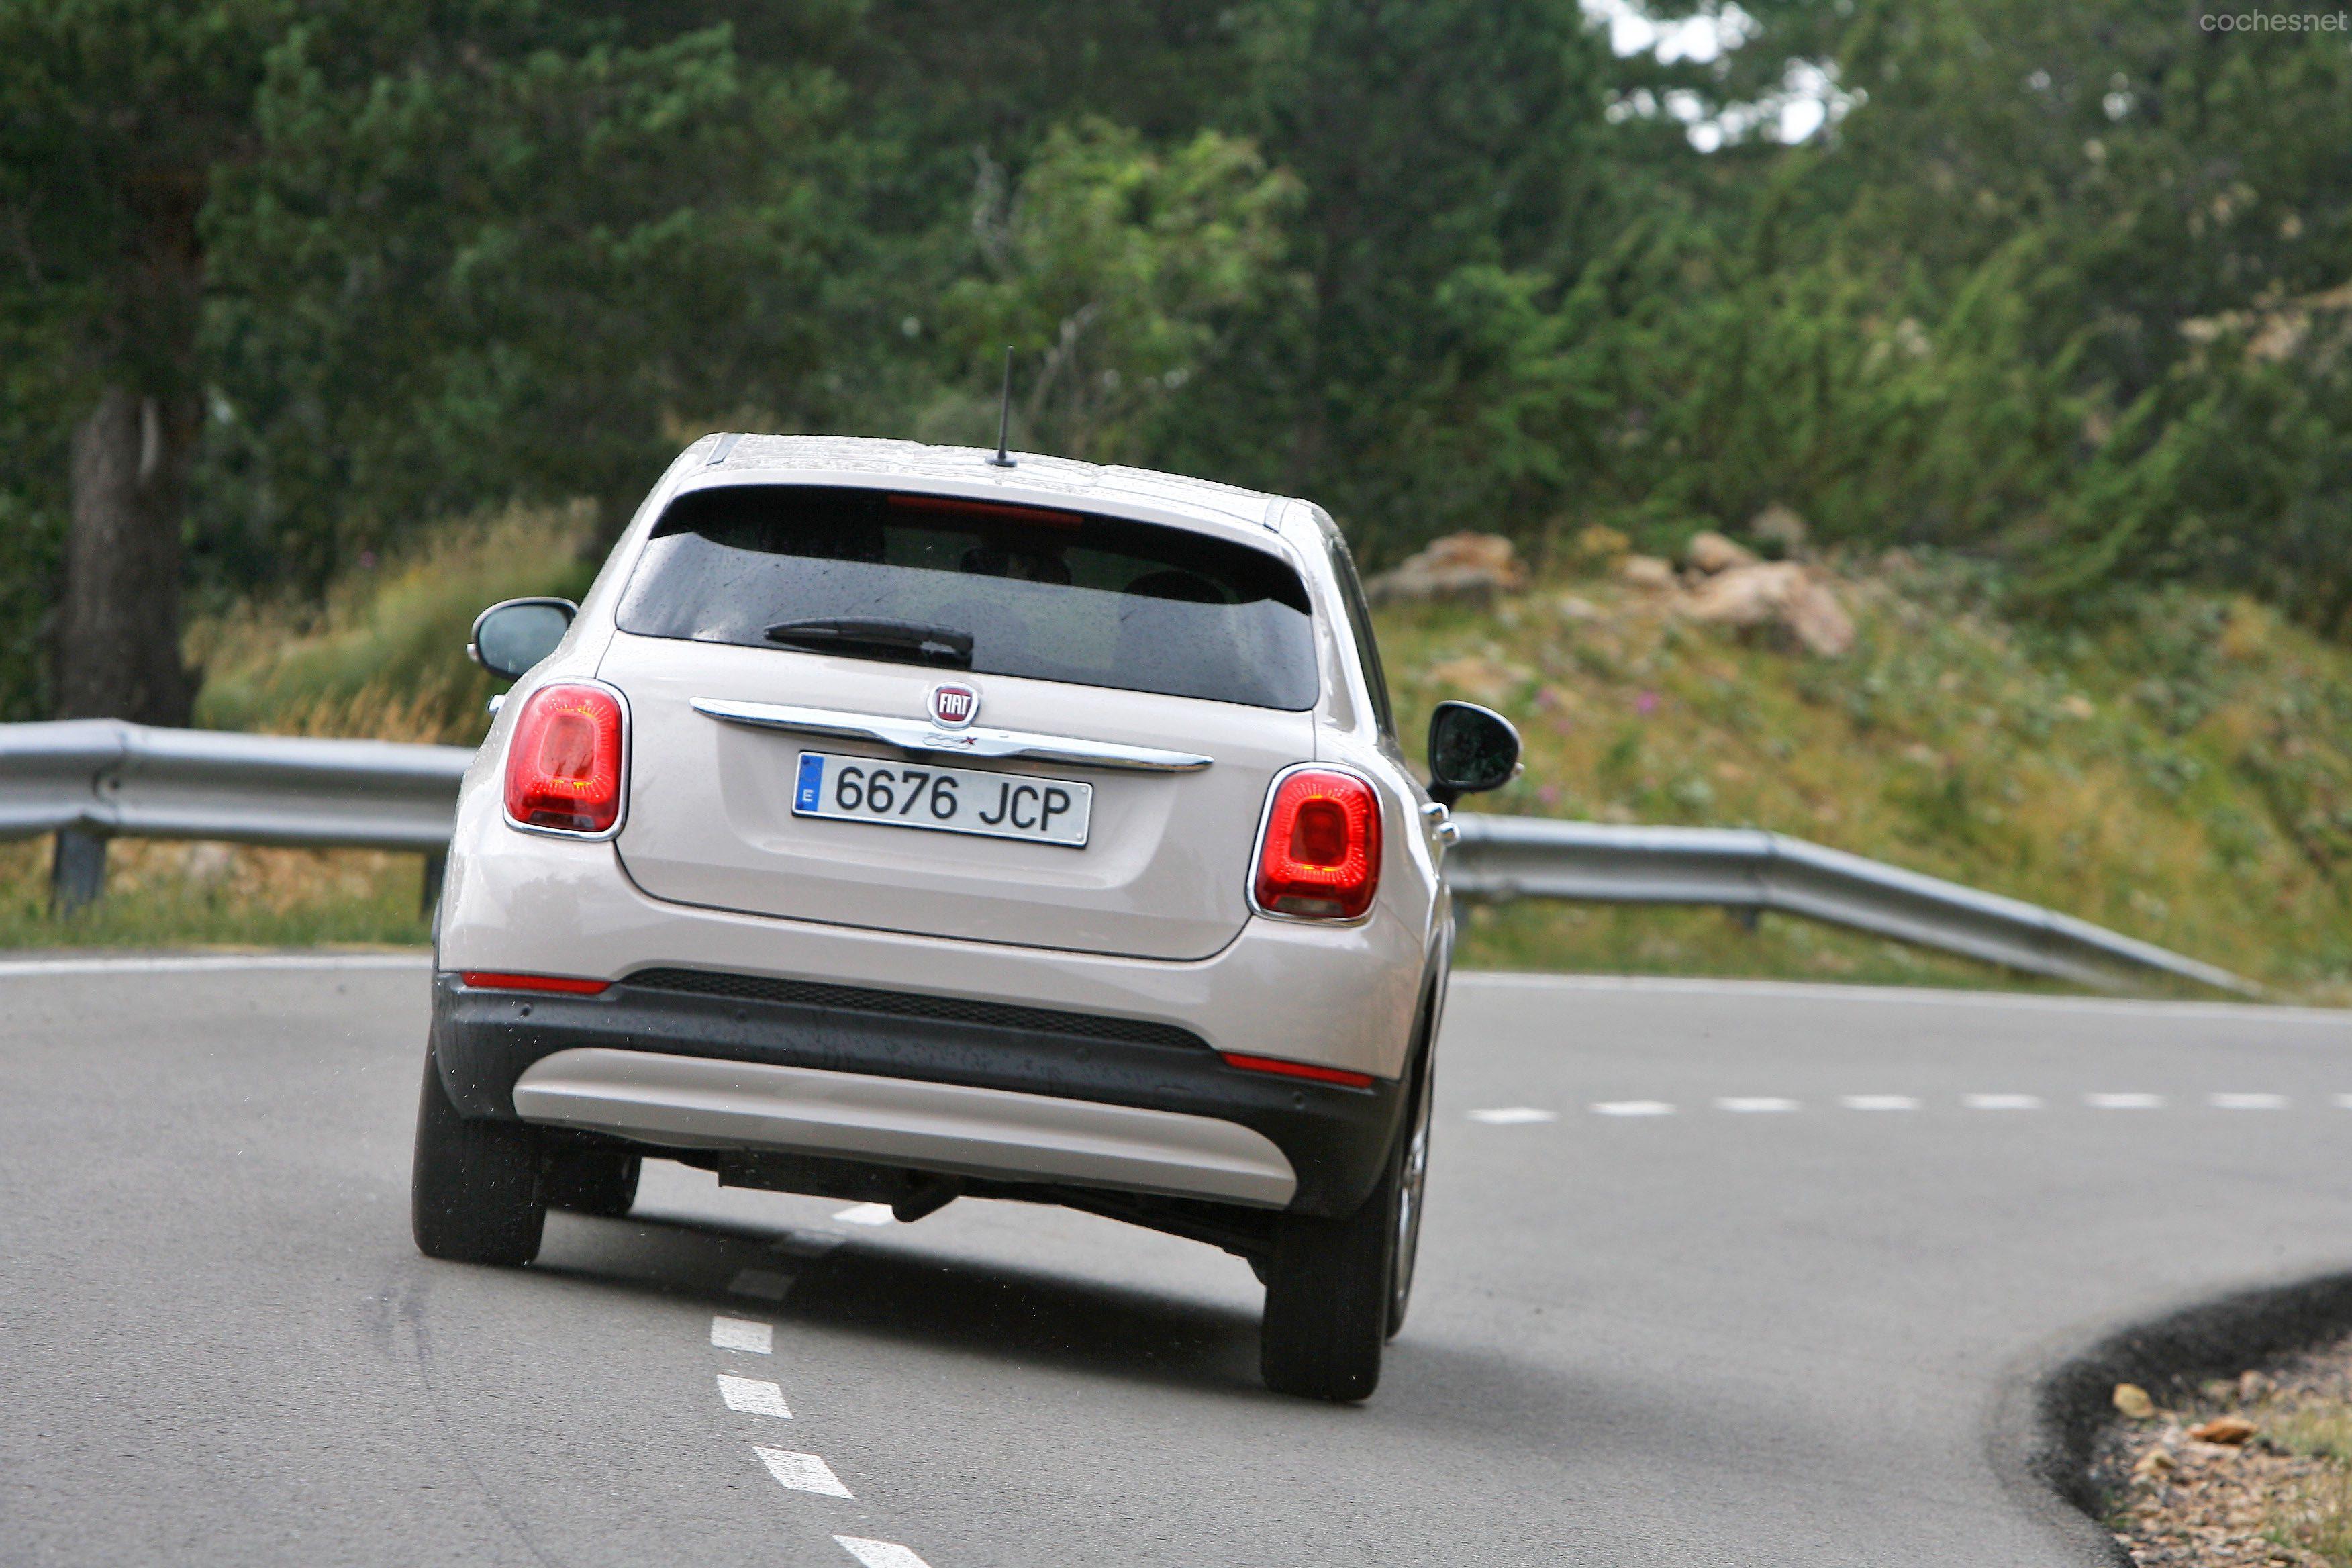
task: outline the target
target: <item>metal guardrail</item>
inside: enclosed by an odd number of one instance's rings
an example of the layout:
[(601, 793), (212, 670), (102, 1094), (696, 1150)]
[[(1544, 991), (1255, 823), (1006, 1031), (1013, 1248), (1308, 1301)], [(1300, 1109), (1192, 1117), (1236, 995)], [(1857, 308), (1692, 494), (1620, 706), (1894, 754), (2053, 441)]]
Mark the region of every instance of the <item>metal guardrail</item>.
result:
[(1625, 826), (1472, 814), (1458, 817), (1462, 834), (1448, 860), (1448, 879), (1458, 896), (1491, 900), (1528, 897), (1600, 902), (1717, 906), (1793, 914), (2099, 988), (2113, 989), (2131, 973), (2158, 973), (2249, 995), (2259, 988), (2227, 971), (2056, 911), (1768, 831)]
[(206, 839), (279, 846), (361, 847), (420, 852), (427, 857), (426, 896), (436, 893), (442, 858), (454, 826), (458, 785), (474, 752), (465, 748), (372, 741), (286, 737), (142, 726), (110, 719), (0, 725), (0, 840), (57, 834), (53, 889), (58, 904), (71, 909), (98, 896), (103, 882), (106, 840), (115, 837)]
[[(122, 836), (415, 851), (428, 856), (428, 895), (452, 829), (458, 785), (474, 754), (466, 748), (152, 728), (105, 720), (0, 725), (0, 839), (58, 834), (57, 895), (68, 908), (98, 894), (107, 838)], [(2252, 994), (2256, 988), (2226, 971), (2052, 910), (1769, 832), (1614, 825), (1464, 814), (1447, 872), (1457, 895), (1469, 899), (1549, 898), (1580, 901), (1719, 906), (1795, 914), (2080, 984), (2113, 988), (2133, 973), (2160, 973), (2223, 990)]]

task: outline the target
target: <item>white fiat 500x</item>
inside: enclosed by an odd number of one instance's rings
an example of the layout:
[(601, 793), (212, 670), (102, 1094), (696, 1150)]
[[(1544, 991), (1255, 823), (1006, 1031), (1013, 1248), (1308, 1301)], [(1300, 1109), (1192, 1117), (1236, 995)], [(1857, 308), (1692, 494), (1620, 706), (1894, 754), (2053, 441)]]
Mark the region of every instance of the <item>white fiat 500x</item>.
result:
[(1056, 1203), (1213, 1244), (1247, 1258), (1266, 1286), (1261, 1368), (1274, 1389), (1341, 1400), (1370, 1394), (1411, 1289), (1452, 920), (1440, 868), (1453, 799), (1514, 775), (1519, 741), (1496, 714), (1447, 703), (1433, 718), (1426, 790), (1402, 759), (1360, 586), (1336, 525), (1312, 504), (1157, 473), (888, 441), (727, 435), (688, 447), (658, 482), (582, 602), (512, 600), (478, 618), (474, 656), (513, 686), (466, 781), (437, 915), (433, 1014), (414, 1166), (414, 1233), (429, 1256), (513, 1266), (537, 1255), (547, 1208), (625, 1213), (646, 1153), (711, 1170), (723, 1184), (885, 1204), (910, 1222), (962, 1195)]

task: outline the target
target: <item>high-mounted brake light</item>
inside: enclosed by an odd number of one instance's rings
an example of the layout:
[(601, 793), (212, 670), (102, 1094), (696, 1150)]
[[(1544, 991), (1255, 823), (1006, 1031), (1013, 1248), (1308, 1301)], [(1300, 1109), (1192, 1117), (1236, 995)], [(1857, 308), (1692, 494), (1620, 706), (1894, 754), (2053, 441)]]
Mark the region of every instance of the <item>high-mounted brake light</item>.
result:
[(1381, 847), (1379, 801), (1370, 783), (1355, 774), (1325, 768), (1301, 768), (1284, 775), (1276, 786), (1259, 846), (1254, 888), (1255, 905), (1265, 912), (1304, 919), (1355, 919), (1370, 909), (1378, 887)]
[(505, 789), (506, 813), (516, 825), (542, 831), (594, 836), (609, 833), (620, 819), (624, 798), (625, 757), (625, 721), (620, 698), (606, 687), (579, 683), (556, 683), (533, 690), (518, 718), (509, 749)]
[(611, 982), (574, 977), (516, 973), (512, 973), (461, 971), (461, 979), (468, 988), (511, 990), (593, 995), (609, 989)]

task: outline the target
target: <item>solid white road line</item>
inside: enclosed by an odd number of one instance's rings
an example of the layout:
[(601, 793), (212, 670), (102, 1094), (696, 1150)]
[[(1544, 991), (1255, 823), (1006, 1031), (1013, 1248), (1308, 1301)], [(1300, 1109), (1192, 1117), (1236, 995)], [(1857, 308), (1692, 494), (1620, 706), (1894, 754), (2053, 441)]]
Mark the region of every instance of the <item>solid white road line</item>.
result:
[(2084, 1096), (2084, 1102), (2092, 1108), (2105, 1110), (2145, 1110), (2163, 1108), (2165, 1101), (2162, 1096), (2146, 1093), (2091, 1093)]
[(1969, 1109), (1985, 1110), (2037, 1110), (2043, 1108), (2043, 1102), (2039, 1097), (2021, 1094), (1969, 1094), (1963, 1096), (1963, 1102)]
[(1676, 1108), (1671, 1103), (1654, 1100), (1629, 1100), (1625, 1101), (1594, 1102), (1589, 1109), (1595, 1113), (1614, 1117), (1633, 1117), (1654, 1116), (1672, 1114)]
[(727, 1408), (739, 1412), (790, 1419), (792, 1415), (784, 1401), (778, 1384), (772, 1382), (721, 1373), (717, 1375), (717, 1384)]
[(712, 1318), (709, 1342), (715, 1348), (764, 1354), (772, 1353), (772, 1328), (769, 1323), (720, 1315)]
[(856, 1558), (864, 1568), (929, 1568), (929, 1564), (910, 1549), (899, 1544), (874, 1540), (836, 1535), (834, 1539)]
[(2352, 1109), (2352, 1094), (2337, 1094), (2333, 1097), (2333, 1102), (2336, 1107), (2341, 1109)]
[(788, 1489), (843, 1498), (854, 1497), (821, 1457), (811, 1454), (755, 1446), (754, 1451), (777, 1481)]
[(1468, 1112), (1470, 1121), (1490, 1125), (1514, 1125), (1552, 1122), (1559, 1121), (1558, 1112), (1538, 1108), (1522, 1106), (1474, 1110)]
[(1748, 1113), (1794, 1112), (1801, 1109), (1800, 1102), (1794, 1100), (1769, 1097), (1733, 1097), (1717, 1099), (1714, 1103), (1717, 1109), (1729, 1112)]
[(1917, 1098), (1897, 1095), (1853, 1095), (1841, 1097), (1839, 1103), (1845, 1109), (1864, 1111), (1900, 1111), (1919, 1110), (1922, 1102)]
[(735, 1275), (729, 1287), (730, 1294), (776, 1302), (782, 1300), (793, 1282), (793, 1276), (786, 1273), (745, 1268)]
[(179, 956), (79, 957), (0, 962), (0, 978), (114, 973), (135, 974), (268, 971), (377, 970), (422, 968), (431, 964), (429, 951), (407, 952), (208, 954)]
[(2290, 1102), (2287, 1096), (2272, 1093), (2214, 1093), (2209, 1097), (2209, 1103), (2218, 1110), (2284, 1110)]
[(895, 1223), (895, 1217), (889, 1205), (877, 1203), (864, 1203), (838, 1211), (832, 1217), (838, 1222), (868, 1226), (888, 1226)]

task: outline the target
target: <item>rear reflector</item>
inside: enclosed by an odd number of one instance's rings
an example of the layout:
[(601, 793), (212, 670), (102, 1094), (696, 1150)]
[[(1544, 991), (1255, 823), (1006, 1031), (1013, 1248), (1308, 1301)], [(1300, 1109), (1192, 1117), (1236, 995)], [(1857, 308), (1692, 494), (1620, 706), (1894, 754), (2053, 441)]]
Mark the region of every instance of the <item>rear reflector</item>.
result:
[(461, 980), (469, 988), (497, 989), (583, 994), (597, 994), (609, 988), (612, 982), (574, 977), (524, 974), (500, 972), (461, 972)]
[(1219, 1053), (1229, 1066), (1245, 1070), (1328, 1082), (1353, 1088), (1370, 1088), (1375, 1081), (1373, 1075), (1312, 1064), (1234, 1053)]
[(618, 821), (622, 808), (625, 741), (624, 715), (619, 697), (606, 687), (581, 683), (555, 683), (533, 690), (516, 722), (508, 752), (505, 791), (506, 814), (520, 826), (595, 837), (609, 832)]
[(1332, 769), (1307, 767), (1286, 773), (1277, 784), (1259, 847), (1253, 890), (1259, 910), (1299, 919), (1355, 919), (1367, 912), (1377, 890), (1381, 849), (1379, 800), (1370, 784), (1358, 775)]

